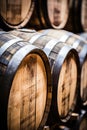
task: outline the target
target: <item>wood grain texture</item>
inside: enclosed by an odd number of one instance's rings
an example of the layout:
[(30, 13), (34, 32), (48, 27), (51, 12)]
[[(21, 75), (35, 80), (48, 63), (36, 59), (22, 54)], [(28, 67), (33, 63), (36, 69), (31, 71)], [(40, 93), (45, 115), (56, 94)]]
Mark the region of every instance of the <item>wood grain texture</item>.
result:
[(87, 70), (86, 72), (87, 68), (87, 57), (82, 67), (81, 76), (81, 93), (80, 93), (83, 103), (84, 106), (87, 105)]
[(40, 56), (33, 54), (31, 54), (25, 58), (22, 62), (19, 68), (16, 73), (12, 84), (9, 98), (8, 109), (8, 129), (11, 130), (21, 130), (36, 129), (38, 128), (43, 116), (46, 103), (47, 89), (47, 79), (46, 74), (45, 67), (41, 58), (40, 57)]
[[(55, 87), (58, 88), (59, 88), (57, 93), (57, 98), (55, 95), (55, 102), (54, 100), (55, 104), (57, 102), (57, 108), (58, 107), (59, 107), (59, 111), (58, 108), (57, 109), (57, 115), (59, 112), (59, 118), (66, 118), (71, 112), (72, 111), (73, 111), (75, 106), (74, 97), (78, 95), (76, 93), (77, 85), (77, 81), (78, 83), (77, 78), (78, 73), (77, 70), (77, 62), (76, 64), (74, 53), (73, 55), (72, 51), (70, 57), (66, 57), (62, 51), (62, 58), (60, 59), (64, 58), (65, 62), (60, 64), (61, 68), (60, 67), (58, 65), (59, 65), (61, 61), (57, 60), (58, 54), (59, 56), (60, 51), (65, 45), (65, 43), (61, 42), (60, 42), (57, 40), (49, 36), (45, 35), (45, 33), (44, 32), (42, 36), (42, 33), (38, 32), (34, 33), (34, 34), (31, 38), (31, 33), (26, 32), (22, 32), (22, 30), (18, 31), (14, 30), (16, 31), (12, 31), (9, 33), (11, 33), (22, 38), (25, 40), (30, 41), (28, 42), (44, 50), (47, 55), (48, 56), (51, 68), (52, 75), (54, 70), (57, 72), (58, 70), (58, 73), (56, 73), (56, 77), (53, 81), (54, 89), (54, 93), (58, 90), (55, 90)], [(61, 115), (62, 107), (62, 102), (61, 104), (62, 98), (64, 98), (69, 95), (70, 96), (69, 99), (71, 101), (66, 101), (65, 106), (66, 108), (62, 111), (67, 111)], [(62, 88), (64, 82), (65, 90), (65, 91), (64, 95), (63, 93), (61, 90)], [(60, 69), (62, 68), (63, 69), (65, 70), (60, 74), (59, 72), (60, 70), (63, 71)], [(56, 71), (56, 67), (54, 67), (56, 62), (58, 62), (57, 67), (57, 69)], [(54, 85), (56, 80), (58, 84)], [(60, 37), (61, 33), (57, 36)], [(23, 36), (24, 33), (25, 37), (25, 39)], [(61, 91), (61, 93), (62, 94), (58, 94), (60, 93), (59, 91)], [(71, 93), (70, 95), (71, 91), (73, 91), (72, 94)], [(53, 34), (55, 35), (55, 31)], [(67, 93), (68, 90), (68, 94), (66, 94), (65, 93)], [(70, 86), (72, 87), (69, 88), (69, 86)], [(70, 51), (66, 52), (69, 53), (69, 52)], [(59, 101), (57, 101), (56, 100), (57, 99)], [(69, 108), (66, 107), (69, 106)], [(59, 78), (59, 82), (58, 80)], [(34, 42), (31, 42), (32, 41)], [(70, 89), (70, 92), (69, 90)]]
[(17, 1), (11, 0), (7, 0), (9, 1), (3, 0), (5, 1), (0, 1), (0, 5), (1, 11), (0, 9), (0, 14), (2, 18), (2, 21), (5, 25), (6, 23), (6, 26), (13, 28), (19, 28), (23, 26), (24, 27), (26, 25), (30, 18), (32, 14), (34, 7), (34, 1), (32, 0), (15, 0)]
[[(60, 41), (62, 41), (66, 43), (67, 45), (71, 46), (76, 49), (79, 55), (81, 70), (81, 76), (82, 74), (81, 78), (80, 89), (81, 87), (80, 94), (80, 95), (82, 99), (83, 105), (86, 104), (87, 104), (86, 101), (87, 103), (87, 95), (85, 90), (83, 95), (85, 95), (85, 102), (83, 102), (83, 97), (82, 95), (84, 86), (86, 89), (87, 84), (86, 75), (87, 72), (85, 68), (87, 67), (86, 66), (87, 62), (86, 64), (87, 60), (87, 44), (86, 40), (85, 41), (83, 37), (83, 39), (79, 36), (73, 33), (63, 30), (48, 29), (47, 30), (43, 30), (39, 32), (45, 33), (47, 36), (50, 36), (54, 38), (56, 38)], [(86, 38), (86, 36), (84, 37)], [(85, 71), (83, 70), (85, 69)]]
[(64, 28), (65, 30), (70, 31), (76, 33), (80, 33), (84, 31), (87, 31), (87, 16), (86, 12), (87, 8), (87, 1), (85, 0), (70, 0), (69, 12), (69, 16), (66, 24)]
[(82, 4), (81, 8), (82, 6), (81, 11), (81, 20), (82, 26), (84, 31), (87, 31), (87, 11), (86, 13), (87, 9), (87, 0), (82, 0)]
[[(27, 42), (21, 41), (19, 37), (17, 40), (19, 41), (15, 41), (16, 37), (8, 33), (3, 32), (0, 36), (0, 44), (1, 42), (0, 49), (0, 83), (1, 89), (0, 93), (1, 99), (0, 97), (0, 102), (2, 105), (2, 107), (0, 107), (0, 116), (2, 119), (0, 118), (0, 124), (2, 129), (9, 130), (25, 130), (32, 129), (30, 130), (37, 129), (43, 129), (44, 126), (47, 120), (50, 108), (52, 96), (51, 73), (50, 67), (48, 59), (46, 55), (42, 50), (38, 48), (33, 45), (29, 45), (29, 43)], [(3, 81), (3, 86), (2, 84)]]
[(32, 31), (31, 29), (29, 33), (28, 29), (24, 31), (22, 30), (24, 29), (16, 29), (18, 30), (13, 30), (8, 32), (13, 35), (21, 38), (26, 41), (29, 41), (32, 37), (36, 35), (36, 32), (32, 32)]
[[(67, 45), (71, 46), (77, 50), (79, 54), (80, 54), (87, 42), (83, 39), (81, 39), (81, 37), (73, 33), (63, 30), (62, 30), (49, 29), (45, 30), (41, 30), (40, 32), (45, 33), (45, 35), (49, 36), (53, 36), (52, 37), (64, 42), (66, 42)], [(85, 49), (84, 50), (85, 52)]]
[(1, 2), (1, 15), (3, 19), (2, 22), (3, 22), (8, 26), (12, 28), (17, 28), (24, 27), (27, 23), (27, 27), (35, 28), (37, 29), (50, 27), (57, 28), (63, 28), (65, 25), (67, 21), (69, 13), (69, 2), (70, 0), (52, 0), (43, 0), (45, 1), (39, 0), (24, 0), (19, 0), (16, 2), (10, 0), (7, 2), (4, 0), (5, 1)]
[(79, 129), (80, 130), (84, 130), (82, 129), (86, 130), (87, 128), (87, 118), (84, 118), (81, 123)]
[(32, 19), (31, 19), (29, 24), (30, 26), (35, 28), (37, 30), (39, 29), (52, 27), (57, 29), (59, 28), (63, 28), (65, 25), (67, 21), (69, 13), (69, 4), (68, 4), (70, 0), (63, 0), (65, 1), (61, 0), (47, 0), (41, 1), (43, 0), (37, 0), (36, 3), (35, 10), (33, 14)]
[(48, 13), (47, 11), (49, 19), (52, 26), (52, 27), (57, 28), (63, 28), (65, 25), (68, 18), (69, 10), (69, 5), (68, 0), (60, 0), (62, 1), (58, 0), (54, 0), (56, 1), (50, 0), (48, 0), (47, 3), (47, 9)]
[(58, 104), (58, 108), (60, 117), (67, 116), (69, 109), (70, 109), (74, 106), (71, 104), (74, 104), (74, 100), (76, 91), (76, 88), (73, 86), (76, 86), (77, 78), (77, 69), (76, 64), (73, 58), (69, 57), (64, 61), (64, 62), (61, 69), (59, 78), (58, 89), (58, 93), (57, 91), (58, 95), (57, 100)]

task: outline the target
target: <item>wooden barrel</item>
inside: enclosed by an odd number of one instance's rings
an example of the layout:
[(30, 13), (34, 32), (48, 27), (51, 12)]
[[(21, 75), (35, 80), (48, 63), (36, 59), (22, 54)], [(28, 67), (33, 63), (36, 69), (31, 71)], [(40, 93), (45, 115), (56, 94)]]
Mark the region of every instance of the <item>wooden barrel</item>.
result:
[(8, 0), (2, 0), (4, 1), (0, 1), (0, 11), (1, 19), (3, 20), (1, 20), (3, 24), (2, 23), (2, 27), (5, 29), (7, 28), (4, 28), (4, 25), (8, 26), (6, 27), (15, 28), (19, 28), (23, 27), (27, 24), (30, 19), (34, 9), (35, 4), (35, 0), (19, 0), (13, 1), (15, 0), (10, 0), (6, 1)]
[(52, 26), (51, 27), (59, 29), (59, 28), (63, 28), (65, 25), (67, 21), (69, 12), (69, 0), (60, 0), (62, 1), (58, 0), (54, 1), (55, 0), (43, 0), (45, 1), (39, 0), (38, 4), (39, 10), (39, 12), (38, 10), (40, 20), (43, 26), (43, 27), (47, 28), (46, 27)]
[(56, 28), (63, 28), (65, 25), (67, 21), (68, 17), (69, 7), (68, 2), (69, 4), (69, 0), (61, 0), (56, 1), (52, 0), (43, 0), (45, 1), (39, 0), (23, 0), (19, 0), (15, 2), (13, 1), (15, 0), (8, 0), (10, 1), (2, 0), (4, 1), (0, 1), (1, 15), (2, 19), (2, 23), (5, 23), (8, 27), (15, 28), (19, 28), (24, 27), (28, 22), (29, 26), (28, 24), (29, 28), (30, 26), (38, 28), (45, 28), (50, 26)]
[(69, 15), (66, 26), (65, 25), (65, 30), (71, 31), (77, 33), (84, 31), (87, 31), (87, 12), (86, 14), (87, 8), (87, 0), (70, 0), (70, 6)]
[(79, 116), (79, 117), (76, 122), (73, 126), (73, 130), (87, 130), (87, 112), (82, 111), (80, 115)]
[(87, 77), (87, 68), (86, 70), (87, 66), (87, 46), (85, 41), (78, 36), (74, 34), (64, 30), (58, 30), (50, 29), (46, 29), (48, 30), (44, 30), (40, 31), (42, 32), (48, 36), (50, 36), (56, 38), (61, 41), (66, 42), (66, 44), (71, 46), (77, 50), (79, 55), (80, 60), (81, 74), (81, 79), (80, 88), (81, 88), (80, 90), (80, 94), (81, 98), (82, 102), (81, 100), (83, 106), (87, 106), (87, 79), (86, 81)]
[(87, 9), (87, 0), (82, 0), (81, 11), (81, 24), (84, 31), (87, 31), (87, 11), (86, 13)]
[[(27, 31), (25, 32), (21, 30), (13, 30), (15, 31), (11, 31), (10, 33), (20, 37), (32, 44), (41, 48), (47, 55), (48, 56), (51, 68), (52, 78), (53, 88), (52, 103), (52, 107), (49, 115), (53, 115), (51, 116), (53, 117), (49, 116), (48, 122), (50, 122), (50, 120), (54, 120), (57, 121), (59, 120), (63, 122), (67, 122), (69, 119), (73, 110), (74, 110), (76, 104), (77, 94), (79, 92), (76, 92), (78, 87), (78, 83), (79, 65), (78, 67), (79, 63), (77, 53), (75, 50), (61, 42), (57, 41), (59, 40), (54, 39), (51, 37), (47, 36), (43, 33), (36, 32), (32, 34), (32, 32), (30, 33)], [(52, 121), (50, 125), (52, 125), (53, 121)], [(24, 37), (25, 35), (25, 39)]]
[(13, 39), (12, 35), (4, 32), (2, 32), (2, 35), (0, 32), (0, 126), (2, 130), (33, 130), (37, 129), (39, 130), (43, 129), (44, 126), (47, 120), (48, 114), (50, 109), (52, 93), (51, 76), (50, 64), (46, 55), (41, 49), (39, 49), (33, 45), (30, 45), (29, 43), (21, 41), (17, 41)]

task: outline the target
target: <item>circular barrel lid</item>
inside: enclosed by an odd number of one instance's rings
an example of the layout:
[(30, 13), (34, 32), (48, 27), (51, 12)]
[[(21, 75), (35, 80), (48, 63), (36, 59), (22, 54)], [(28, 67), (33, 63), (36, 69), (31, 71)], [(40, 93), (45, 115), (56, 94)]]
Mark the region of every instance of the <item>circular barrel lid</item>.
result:
[(69, 13), (69, 1), (67, 0), (59, 0), (61, 1), (55, 0), (47, 0), (47, 11), (49, 20), (52, 26), (52, 27), (57, 28), (63, 28), (65, 25), (67, 21)]
[(0, 10), (1, 8), (0, 12), (1, 10), (0, 14), (3, 20), (3, 21), (8, 27), (13, 28), (20, 28), (25, 26), (28, 22), (32, 14), (34, 7), (34, 0), (21, 0), (23, 1), (19, 0), (15, 0), (17, 1), (11, 0), (7, 0), (9, 1), (4, 0), (2, 1), (0, 1)]

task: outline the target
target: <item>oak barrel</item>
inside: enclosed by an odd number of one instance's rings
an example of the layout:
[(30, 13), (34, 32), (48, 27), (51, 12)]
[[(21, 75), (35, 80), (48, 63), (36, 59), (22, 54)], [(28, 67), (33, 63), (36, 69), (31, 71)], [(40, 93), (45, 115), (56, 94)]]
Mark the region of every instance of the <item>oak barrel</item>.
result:
[(65, 28), (63, 29), (77, 33), (80, 33), (84, 31), (87, 31), (87, 12), (86, 14), (87, 8), (87, 0), (70, 0), (69, 13), (69, 15)]
[(15, 0), (8, 0), (10, 1), (2, 0), (4, 1), (0, 1), (0, 5), (1, 11), (0, 11), (2, 22), (3, 23), (9, 27), (12, 28), (19, 28), (24, 27), (27, 23), (29, 28), (30, 26), (37, 28), (45, 28), (50, 26), (54, 28), (62, 28), (64, 27), (66, 23), (68, 18), (69, 8), (69, 0), (60, 0), (56, 1), (52, 0), (19, 0), (13, 1)]
[(27, 24), (31, 17), (34, 9), (35, 4), (35, 0), (14, 0), (16, 1), (12, 0), (10, 0), (6, 1), (8, 0), (2, 0), (4, 1), (0, 1), (0, 13), (2, 25), (3, 28), (6, 29), (6, 27), (15, 28), (19, 28), (23, 27)]
[(58, 0), (57, 1), (51, 0), (43, 0), (45, 1), (39, 0), (38, 4), (39, 8), (38, 14), (39, 12), (39, 17), (43, 27), (45, 27), (45, 28), (50, 26), (51, 27), (59, 29), (59, 28), (63, 28), (65, 25), (67, 21), (69, 12), (69, 0), (60, 0), (62, 1)]
[[(59, 120), (63, 122), (67, 122), (69, 119), (73, 110), (74, 110), (76, 103), (78, 87), (78, 83), (79, 79), (78, 77), (79, 73), (79, 61), (76, 50), (75, 50), (61, 42), (51, 37), (47, 36), (43, 33), (35, 32), (33, 34), (32, 29), (30, 33), (27, 30), (25, 33), (25, 31), (21, 29), (19, 30), (10, 31), (10, 33), (20, 37), (32, 44), (41, 48), (47, 55), (48, 56), (51, 68), (52, 78), (53, 88), (52, 103), (52, 107), (49, 115), (52, 115), (52, 117), (49, 116), (48, 123), (50, 119), (58, 121)], [(52, 121), (51, 126), (53, 122), (54, 121)]]
[(3, 130), (34, 130), (38, 129), (39, 130), (43, 129), (44, 126), (47, 120), (49, 111), (50, 109), (52, 93), (51, 76), (50, 64), (46, 55), (41, 49), (21, 40), (16, 40), (18, 39), (10, 34), (3, 31), (2, 34), (0, 31), (0, 129)]
[(78, 118), (76, 122), (73, 126), (73, 130), (87, 130), (87, 112), (83, 111), (82, 111)]
[[(42, 32), (48, 36), (50, 36), (54, 38), (56, 38), (61, 41), (64, 42), (66, 42), (67, 45), (71, 46), (77, 50), (79, 55), (80, 62), (81, 74), (80, 90), (81, 102), (82, 102), (82, 106), (87, 106), (87, 79), (86, 81), (87, 75), (87, 68), (86, 70), (87, 66), (87, 45), (85, 41), (86, 40), (84, 40), (79, 36), (67, 31), (63, 30), (48, 29), (46, 30), (39, 31)], [(79, 101), (80, 103), (80, 100)]]

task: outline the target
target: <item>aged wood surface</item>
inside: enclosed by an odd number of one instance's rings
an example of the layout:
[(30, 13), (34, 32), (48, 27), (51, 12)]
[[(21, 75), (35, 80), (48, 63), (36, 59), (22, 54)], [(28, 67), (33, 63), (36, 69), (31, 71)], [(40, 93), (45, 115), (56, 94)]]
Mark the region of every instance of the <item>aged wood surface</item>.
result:
[(59, 77), (58, 90), (57, 94), (58, 92), (57, 102), (58, 100), (58, 108), (60, 117), (65, 116), (67, 116), (69, 109), (71, 109), (73, 105), (71, 104), (74, 104), (74, 100), (76, 92), (76, 88), (75, 88), (77, 80), (77, 69), (76, 64), (73, 58), (69, 57), (64, 61), (64, 62), (62, 66), (62, 67)]
[(50, 21), (50, 22), (54, 28), (61, 28), (65, 26), (68, 16), (69, 10), (68, 0), (48, 0), (47, 2), (48, 10), (48, 14)]
[(8, 109), (8, 126), (9, 130), (13, 130), (11, 129), (17, 130), (21, 129), (19, 130), (26, 129), (24, 130), (33, 129), (37, 129), (41, 121), (43, 116), (46, 103), (47, 87), (47, 83), (45, 67), (41, 58), (40, 57), (40, 56), (33, 54), (31, 54), (25, 58), (22, 62), (18, 70), (17, 71), (12, 84), (9, 98)]

